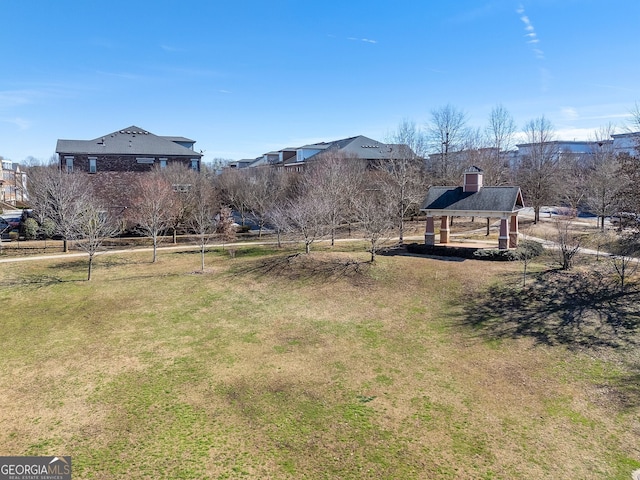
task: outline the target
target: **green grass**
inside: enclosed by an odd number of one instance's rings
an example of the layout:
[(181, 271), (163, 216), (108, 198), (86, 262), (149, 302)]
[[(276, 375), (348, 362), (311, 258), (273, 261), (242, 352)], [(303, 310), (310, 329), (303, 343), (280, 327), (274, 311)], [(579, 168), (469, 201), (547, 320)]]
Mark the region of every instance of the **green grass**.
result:
[(85, 282), (85, 263), (80, 260), (3, 264), (0, 289), (3, 329), (0, 344), (0, 455), (72, 455), (75, 478), (273, 479), (398, 479), (628, 478), (639, 463), (638, 391), (631, 379), (637, 374), (622, 348), (587, 351), (540, 343), (535, 336), (496, 334), (491, 323), (508, 311), (491, 312), (491, 321), (482, 321), (469, 312), (470, 296), (518, 275), (519, 265), (470, 261), (450, 262), (410, 257), (379, 257), (375, 265), (366, 264), (368, 254), (339, 246), (306, 256), (255, 246), (237, 251), (235, 259), (218, 250), (207, 253), (207, 271), (199, 273), (199, 255), (161, 252), (155, 265), (146, 253), (98, 258), (92, 282)]

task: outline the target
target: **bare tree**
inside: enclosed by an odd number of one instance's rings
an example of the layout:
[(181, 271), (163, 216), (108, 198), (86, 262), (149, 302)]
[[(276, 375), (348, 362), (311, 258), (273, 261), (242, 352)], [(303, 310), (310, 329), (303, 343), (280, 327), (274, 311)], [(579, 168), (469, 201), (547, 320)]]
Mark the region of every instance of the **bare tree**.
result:
[(68, 252), (69, 248), (68, 241), (72, 239), (81, 220), (82, 209), (90, 195), (90, 186), (85, 176), (78, 173), (66, 173), (56, 166), (52, 166), (31, 168), (28, 175), (29, 185), (29, 192), (34, 211), (40, 220), (39, 224), (44, 225), (45, 219), (49, 219), (55, 224), (55, 230), (63, 239), (63, 252)]
[(374, 262), (376, 255), (384, 241), (389, 239), (390, 233), (394, 227), (394, 220), (397, 214), (395, 206), (389, 199), (389, 194), (388, 189), (383, 182), (367, 182), (367, 186), (355, 200), (355, 207), (356, 217), (358, 224), (363, 236), (369, 243), (370, 262)]
[(283, 225), (291, 232), (301, 236), (304, 242), (305, 248), (305, 253), (309, 254), (313, 242), (323, 237), (328, 233), (329, 227), (327, 221), (329, 209), (328, 203), (318, 190), (310, 188), (304, 188), (299, 195), (295, 198), (287, 200), (282, 208), (281, 220)]
[(239, 214), (241, 219), (241, 225), (244, 226), (249, 213), (251, 200), (249, 188), (248, 174), (242, 170), (234, 169), (225, 169), (221, 174), (216, 177), (216, 185), (221, 195), (221, 199), (223, 203), (231, 206), (233, 210)]
[(573, 224), (575, 217), (570, 214), (568, 215), (558, 215), (554, 220), (555, 231), (552, 239), (555, 244), (556, 257), (562, 269), (567, 270), (572, 269), (575, 256), (579, 253), (583, 237), (579, 234), (575, 233), (573, 229)]
[(608, 249), (612, 252), (609, 258), (612, 268), (620, 282), (620, 292), (624, 295), (629, 277), (636, 273), (639, 265), (637, 256), (640, 250), (636, 235), (626, 235), (609, 244)]
[(83, 200), (79, 207), (79, 220), (74, 227), (74, 231), (75, 245), (88, 254), (88, 267), (87, 280), (91, 281), (94, 256), (102, 246), (105, 239), (115, 236), (121, 231), (121, 224), (114, 212), (110, 212), (99, 205), (93, 196)]
[(336, 231), (352, 215), (351, 202), (357, 192), (365, 171), (365, 165), (361, 159), (338, 152), (328, 152), (313, 162), (302, 181), (301, 187), (307, 195), (319, 201), (324, 205), (323, 210), (326, 216), (323, 220), (327, 223), (332, 247), (335, 243)]
[(385, 174), (385, 180), (388, 185), (389, 201), (396, 205), (396, 222), (398, 226), (399, 238), (399, 244), (403, 244), (405, 227), (404, 222), (405, 217), (410, 210), (418, 206), (425, 194), (428, 187), (424, 165), (424, 156), (426, 141), (423, 135), (413, 122), (404, 120), (399, 126), (396, 132), (388, 140), (391, 145), (388, 160), (380, 161), (379, 170)]
[(275, 205), (267, 212), (267, 216), (276, 233), (277, 245), (278, 249), (282, 247), (282, 234), (291, 230), (291, 227), (287, 210), (287, 205), (285, 201), (285, 204)]
[(553, 141), (554, 137), (554, 130), (552, 125), (544, 116), (530, 121), (525, 125), (524, 130), (527, 139), (526, 152), (522, 156), (518, 166), (517, 177), (524, 194), (526, 202), (534, 208), (534, 224), (540, 220), (540, 210), (543, 205), (547, 205), (555, 199), (556, 194), (559, 153), (557, 146)]
[(222, 248), (224, 249), (225, 244), (232, 242), (236, 240), (236, 232), (231, 208), (227, 206), (223, 206), (220, 210), (219, 214), (217, 231), (220, 235), (220, 239), (222, 240)]
[(483, 183), (488, 186), (497, 186), (504, 185), (510, 182), (512, 177), (511, 168), (509, 161), (508, 152), (513, 149), (516, 126), (513, 118), (506, 108), (499, 104), (493, 108), (490, 114), (488, 124), (485, 130), (486, 144), (482, 151), (479, 161), (473, 164), (483, 169), (484, 173), (484, 178)]
[(171, 184), (161, 175), (156, 172), (151, 172), (140, 177), (135, 187), (135, 195), (134, 206), (131, 210), (132, 219), (136, 225), (139, 232), (152, 240), (153, 248), (153, 255), (152, 262), (155, 263), (157, 259), (157, 248), (163, 234), (174, 225), (174, 219), (177, 211), (176, 206), (176, 197)]
[[(640, 135), (634, 137), (633, 145), (635, 148), (630, 152), (625, 152), (618, 155), (619, 166), (618, 175), (618, 179), (620, 183), (620, 191), (618, 197), (618, 206), (621, 211), (630, 212), (636, 214), (640, 213), (640, 197), (637, 192), (638, 186), (640, 182)], [(627, 133), (637, 133), (640, 129), (640, 104), (636, 102), (630, 112), (631, 118), (627, 126)]]
[(606, 217), (615, 213), (619, 209), (620, 195), (624, 186), (619, 175), (621, 164), (613, 148), (613, 143), (610, 139), (615, 130), (611, 124), (595, 132), (595, 138), (588, 165), (588, 173), (584, 182), (585, 202), (591, 211), (598, 216), (600, 229), (604, 232), (604, 222)]
[(531, 240), (525, 240), (520, 243), (516, 251), (516, 256), (523, 266), (523, 279), (522, 286), (525, 288), (526, 284), (529, 267), (532, 261), (544, 251), (544, 247), (541, 243)]
[(634, 213), (640, 212), (640, 195), (638, 195), (638, 186), (640, 183), (640, 162), (638, 157), (625, 152), (617, 156), (619, 167), (616, 172), (619, 190), (616, 201), (616, 205), (620, 211)]
[(627, 131), (630, 133), (634, 133), (640, 131), (640, 103), (636, 102), (629, 112), (631, 116), (630, 120), (627, 127)]
[(172, 230), (172, 240), (175, 245), (177, 242), (177, 233), (179, 229), (188, 224), (191, 213), (190, 210), (194, 205), (197, 200), (194, 198), (195, 192), (194, 186), (199, 179), (207, 176), (197, 172), (183, 164), (179, 163), (171, 163), (162, 169), (154, 169), (155, 174), (165, 179), (171, 186), (175, 196), (174, 203), (174, 212)]
[(444, 106), (431, 111), (431, 119), (427, 127), (427, 132), (430, 149), (433, 154), (429, 157), (437, 160), (437, 165), (432, 165), (433, 173), (439, 181), (445, 184), (458, 181), (458, 177), (453, 173), (452, 162), (459, 156), (451, 155), (462, 150), (467, 134), (467, 114), (463, 111), (458, 109), (450, 104)]
[(204, 173), (208, 176), (214, 176), (219, 175), (223, 172), (230, 162), (234, 160), (218, 157), (214, 157), (211, 161), (202, 163), (200, 173)]
[(197, 176), (190, 190), (190, 194), (191, 204), (189, 209), (190, 214), (186, 222), (190, 228), (197, 236), (199, 242), (201, 257), (201, 271), (205, 270), (205, 249), (216, 230), (218, 225), (219, 217), (216, 217), (219, 211), (219, 202), (214, 187), (208, 178), (204, 176)]
[(274, 206), (282, 203), (289, 192), (288, 172), (280, 169), (270, 168), (257, 168), (247, 173), (247, 205), (251, 213), (258, 225), (259, 231), (258, 236), (261, 237), (263, 228), (268, 218), (268, 213), (272, 210)]
[(578, 209), (585, 204), (586, 192), (585, 187), (589, 176), (588, 165), (585, 154), (568, 151), (560, 151), (555, 184), (557, 191), (555, 196), (563, 207), (568, 208), (577, 213)]

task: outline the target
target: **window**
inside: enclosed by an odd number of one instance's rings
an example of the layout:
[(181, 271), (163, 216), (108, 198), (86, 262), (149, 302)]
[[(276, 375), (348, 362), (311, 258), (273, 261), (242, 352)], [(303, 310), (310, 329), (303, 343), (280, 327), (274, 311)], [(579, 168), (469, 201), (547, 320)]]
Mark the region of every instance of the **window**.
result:
[(167, 167), (167, 159), (165, 158), (161, 158), (159, 159), (160, 163), (160, 168), (163, 169)]
[(153, 164), (155, 159), (154, 158), (142, 157), (137, 157), (136, 160), (138, 164)]
[(187, 192), (190, 190), (191, 186), (191, 184), (173, 184), (172, 187), (174, 192)]
[(73, 165), (74, 157), (72, 156), (65, 156), (66, 169), (68, 173), (72, 173), (73, 171)]
[(97, 158), (95, 157), (89, 157), (89, 173), (96, 173), (97, 171)]
[(196, 159), (192, 159), (191, 162), (191, 169), (195, 171), (197, 171), (199, 170), (198, 165), (199, 161)]

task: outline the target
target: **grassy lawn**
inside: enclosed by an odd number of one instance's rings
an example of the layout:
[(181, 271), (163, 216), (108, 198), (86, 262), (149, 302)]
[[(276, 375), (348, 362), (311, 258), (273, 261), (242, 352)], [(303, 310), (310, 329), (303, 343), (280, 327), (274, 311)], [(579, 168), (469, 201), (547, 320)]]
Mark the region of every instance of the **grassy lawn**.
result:
[[(382, 255), (373, 266), (365, 262), (369, 254), (351, 251), (313, 253), (310, 257), (254, 248), (237, 250), (236, 259), (216, 251), (207, 254), (207, 271), (200, 273), (198, 252), (161, 252), (155, 265), (147, 252), (98, 258), (92, 282), (86, 282), (86, 261), (74, 259), (0, 265), (0, 303), (3, 329), (0, 344), (0, 455), (71, 455), (76, 479), (237, 479), (384, 479), (628, 479), (640, 463), (639, 378), (634, 327), (624, 324), (617, 330), (624, 338), (597, 344), (597, 322), (589, 324), (588, 336), (541, 336), (539, 332), (558, 331), (571, 301), (528, 318), (521, 309), (539, 310), (521, 296), (512, 301), (507, 284), (520, 282), (520, 264)], [(608, 325), (606, 339), (616, 338), (616, 326)]]

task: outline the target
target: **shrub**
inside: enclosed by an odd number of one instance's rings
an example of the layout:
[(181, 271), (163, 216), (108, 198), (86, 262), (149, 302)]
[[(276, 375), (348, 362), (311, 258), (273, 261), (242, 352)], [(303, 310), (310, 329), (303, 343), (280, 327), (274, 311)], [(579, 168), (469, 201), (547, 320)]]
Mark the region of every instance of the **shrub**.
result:
[(39, 227), (38, 223), (35, 219), (30, 217), (26, 219), (23, 223), (23, 230), (24, 236), (26, 240), (33, 240), (37, 238)]
[(539, 255), (543, 252), (544, 248), (539, 242), (531, 241), (525, 241), (515, 250), (508, 250), (452, 247), (439, 245), (429, 246), (422, 244), (413, 243), (406, 246), (407, 252), (428, 255), (433, 255), (449, 257), (456, 257), (470, 259), (496, 261), (515, 261), (520, 259), (523, 255), (527, 255), (527, 258), (532, 258)]
[(528, 258), (532, 258), (536, 257), (540, 255), (544, 252), (544, 246), (539, 242), (531, 240), (523, 240), (519, 245), (516, 251), (517, 254), (521, 257), (526, 255)]
[(48, 219), (45, 219), (40, 227), (41, 229), (41, 235), (46, 239), (51, 238), (54, 236), (55, 232), (56, 229), (55, 224), (52, 220), (47, 218)]
[(519, 256), (515, 250), (486, 249), (482, 249), (474, 251), (474, 258), (481, 260), (504, 261), (513, 261), (518, 260)]

